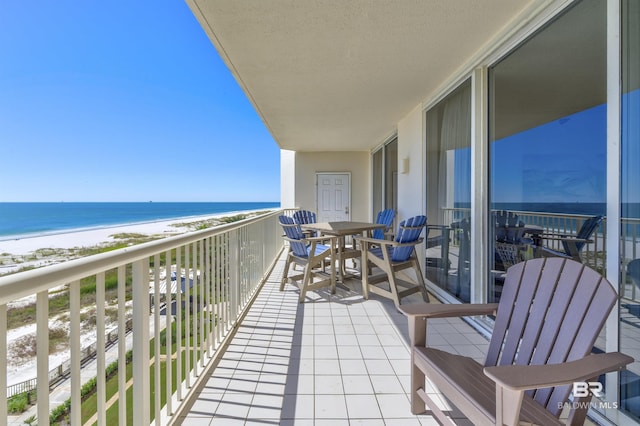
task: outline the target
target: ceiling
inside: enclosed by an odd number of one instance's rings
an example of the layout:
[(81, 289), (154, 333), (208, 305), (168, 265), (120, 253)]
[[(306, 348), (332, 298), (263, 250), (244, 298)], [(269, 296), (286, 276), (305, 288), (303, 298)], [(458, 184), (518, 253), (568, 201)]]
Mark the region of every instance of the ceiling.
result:
[(434, 94), (476, 54), (534, 7), (543, 3), (537, 0), (397, 0), (393, 1), (361, 0), (187, 0), (188, 4), (278, 144), (283, 149), (306, 151), (370, 150), (394, 132), (398, 122), (430, 95)]

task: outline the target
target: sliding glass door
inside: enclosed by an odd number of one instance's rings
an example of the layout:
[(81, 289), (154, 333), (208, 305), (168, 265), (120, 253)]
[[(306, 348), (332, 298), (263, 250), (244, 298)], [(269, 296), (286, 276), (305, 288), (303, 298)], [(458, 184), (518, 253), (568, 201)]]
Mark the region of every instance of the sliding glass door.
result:
[(471, 241), (470, 224), (471, 192), (471, 83), (469, 79), (426, 113), (426, 173), (428, 232), (426, 240), (426, 256), (425, 273), (428, 280), (459, 300), (466, 302), (470, 301), (470, 271)]
[(372, 159), (373, 197), (373, 215), (374, 220), (379, 211), (386, 209), (392, 209), (397, 211), (397, 185), (398, 163), (398, 143), (397, 138), (394, 138), (379, 149), (373, 153)]

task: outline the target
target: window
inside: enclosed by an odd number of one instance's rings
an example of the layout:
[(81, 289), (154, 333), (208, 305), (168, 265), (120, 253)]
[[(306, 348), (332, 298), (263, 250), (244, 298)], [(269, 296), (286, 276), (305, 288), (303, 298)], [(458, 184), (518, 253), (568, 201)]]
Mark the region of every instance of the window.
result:
[(437, 229), (431, 226), (427, 235), (426, 247), (427, 255), (425, 269), (427, 279), (458, 299), (466, 302), (470, 301), (470, 246), (471, 166), (471, 83), (469, 79), (426, 113), (426, 157), (427, 217), (430, 225), (438, 225)]
[[(575, 234), (590, 217), (606, 214), (606, 158), (607, 154), (606, 117), (606, 3), (598, 0), (585, 0), (578, 3), (545, 27), (490, 69), (490, 119), (489, 128), (490, 184), (489, 241), (492, 276), (489, 281), (487, 300), (499, 300), (505, 271), (512, 264), (537, 255), (555, 255), (566, 250), (561, 240), (541, 239), (543, 233)], [(599, 226), (591, 236), (593, 243), (582, 245), (579, 252), (580, 260), (603, 273), (605, 264), (604, 226)]]
[(397, 153), (398, 149), (397, 144), (397, 137), (387, 143), (381, 148), (373, 153), (372, 161), (373, 175), (373, 206), (374, 219), (377, 212), (386, 209), (392, 209), (397, 211), (397, 186), (398, 160)]

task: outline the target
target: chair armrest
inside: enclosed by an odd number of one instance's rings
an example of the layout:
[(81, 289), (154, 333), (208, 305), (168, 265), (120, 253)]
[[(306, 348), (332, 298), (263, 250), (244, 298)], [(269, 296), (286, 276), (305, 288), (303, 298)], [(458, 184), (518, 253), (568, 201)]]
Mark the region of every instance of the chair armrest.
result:
[(395, 241), (378, 239), (367, 237), (362, 237), (358, 236), (354, 238), (361, 243), (369, 243), (377, 245), (383, 245), (397, 247), (409, 246), (413, 246), (421, 243), (425, 240), (422, 237), (414, 241), (406, 243), (400, 243)]
[(354, 239), (359, 242), (364, 243), (370, 243), (378, 245), (379, 244), (389, 244), (393, 243), (393, 241), (387, 240), (383, 240), (370, 237), (356, 236), (354, 236)]
[(497, 303), (489, 304), (417, 304), (401, 305), (399, 309), (401, 313), (408, 317), (421, 318), (419, 317), (430, 318), (460, 317), (465, 316), (490, 315), (495, 315), (498, 307)]
[(446, 225), (426, 225), (426, 229), (436, 229), (445, 230), (450, 228), (450, 226)]
[(316, 242), (321, 242), (329, 240), (333, 241), (337, 240), (337, 236), (332, 236), (324, 235), (326, 236), (313, 237), (305, 238), (301, 241), (309, 242), (307, 243)]
[(290, 242), (301, 242), (305, 244), (317, 243), (326, 241), (331, 240), (329, 241), (334, 241), (338, 238), (334, 236), (329, 236), (311, 237), (299, 239), (293, 239), (286, 236), (282, 236), (284, 240)]
[(619, 352), (610, 352), (612, 353), (592, 354), (578, 360), (558, 364), (536, 365), (512, 365), (485, 367), (483, 372), (498, 385), (507, 389), (519, 391), (564, 385), (570, 384), (574, 382), (588, 380), (608, 372), (619, 370), (628, 364), (634, 362), (633, 358)]
[(580, 238), (572, 236), (561, 235), (553, 236), (548, 236), (542, 235), (541, 238), (548, 240), (566, 241), (579, 242), (591, 243), (594, 240)]

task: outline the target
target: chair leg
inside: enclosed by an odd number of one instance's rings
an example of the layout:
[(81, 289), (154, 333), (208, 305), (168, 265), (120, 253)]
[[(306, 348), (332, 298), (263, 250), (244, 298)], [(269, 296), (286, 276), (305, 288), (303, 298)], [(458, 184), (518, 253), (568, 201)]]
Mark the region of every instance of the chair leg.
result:
[(305, 264), (304, 276), (302, 282), (300, 286), (300, 290), (299, 303), (303, 303), (305, 299), (306, 293), (307, 290), (311, 280), (313, 279), (312, 274), (312, 267), (310, 263)]
[(385, 263), (385, 267), (381, 269), (387, 274), (391, 295), (397, 310), (399, 309), (401, 302), (399, 297), (395, 274), (397, 272), (394, 270), (393, 263), (389, 255), (388, 251), (383, 249), (382, 252)]
[(396, 281), (395, 273), (392, 268), (391, 270), (387, 272), (388, 279), (390, 288), (390, 291), (392, 295), (392, 298), (397, 309), (401, 308), (400, 307), (401, 302), (399, 296)]
[[(333, 247), (332, 245), (330, 258), (331, 260), (331, 265), (330, 282), (331, 294), (335, 294), (336, 292), (336, 271), (334, 267), (335, 263), (335, 252)], [(323, 270), (324, 272), (324, 267)]]
[(423, 297), (423, 300), (428, 303), (430, 302), (429, 297), (424, 280), (420, 266), (418, 261), (415, 257), (412, 262), (415, 271), (418, 284)]
[(280, 286), (280, 291), (283, 291), (286, 283), (288, 279), (288, 274), (290, 266), (292, 262), (291, 254), (290, 253), (287, 257), (284, 268), (283, 275)]

